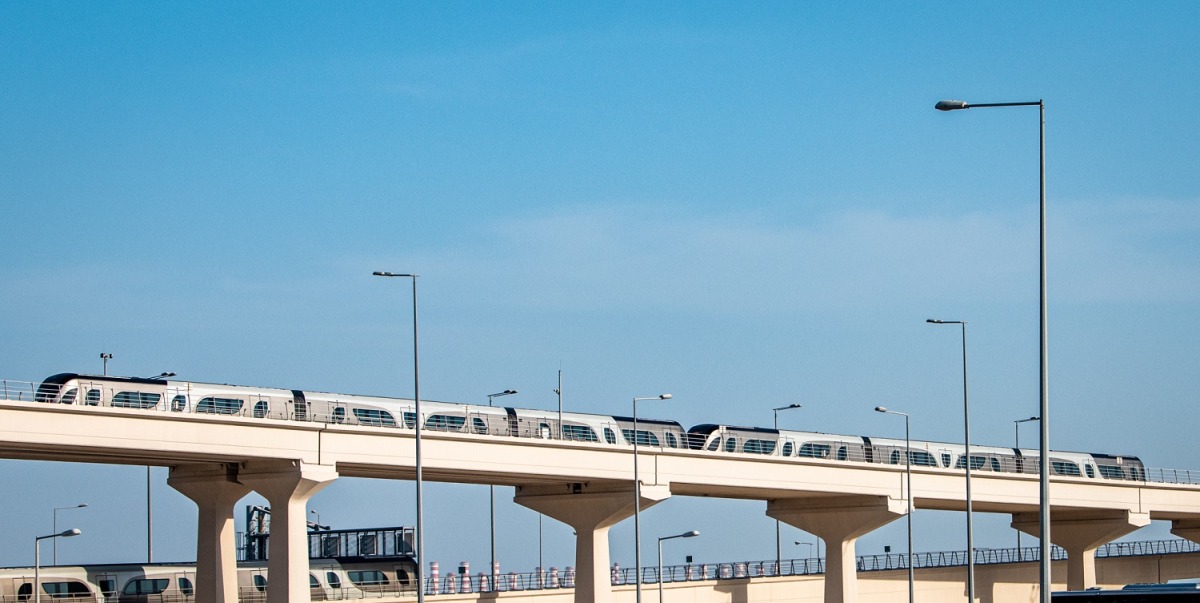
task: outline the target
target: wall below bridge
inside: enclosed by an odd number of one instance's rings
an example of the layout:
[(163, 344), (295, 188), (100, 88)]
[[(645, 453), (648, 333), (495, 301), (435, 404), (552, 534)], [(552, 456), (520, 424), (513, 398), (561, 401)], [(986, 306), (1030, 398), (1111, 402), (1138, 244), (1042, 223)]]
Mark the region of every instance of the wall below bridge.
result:
[[(715, 581), (666, 583), (663, 587), (665, 603), (822, 603), (824, 599), (823, 575), (748, 578)], [(1097, 580), (1100, 588), (1116, 588), (1133, 583), (1158, 583), (1170, 580), (1200, 577), (1200, 553), (1114, 557), (1097, 559)], [(976, 592), (979, 603), (1036, 602), (1038, 593), (1038, 564), (1034, 562), (976, 565)], [(962, 603), (966, 595), (965, 566), (920, 569), (916, 571), (916, 598), (923, 603)], [(858, 598), (861, 603), (894, 603), (908, 600), (907, 571), (901, 570), (860, 572)], [(427, 599), (441, 603), (482, 603), (490, 601), (545, 603), (573, 603), (573, 589), (445, 595), (430, 595)], [(635, 603), (635, 589), (633, 585), (614, 586), (612, 603)], [(1053, 563), (1054, 590), (1066, 590), (1066, 561)], [(658, 603), (657, 584), (643, 584), (643, 601)], [(393, 601), (411, 601), (416, 597), (409, 597)]]

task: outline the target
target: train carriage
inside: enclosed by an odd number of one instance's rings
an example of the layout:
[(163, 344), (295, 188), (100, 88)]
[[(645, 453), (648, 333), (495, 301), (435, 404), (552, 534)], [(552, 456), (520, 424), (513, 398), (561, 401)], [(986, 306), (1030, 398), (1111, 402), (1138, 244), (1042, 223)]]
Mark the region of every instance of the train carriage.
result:
[[(442, 432), (566, 441), (603, 446), (643, 447), (838, 461), (912, 465), (934, 469), (982, 471), (1037, 474), (1041, 463), (1037, 450), (972, 445), (969, 460), (962, 444), (913, 441), (905, 462), (905, 442), (892, 439), (700, 423), (686, 431), (677, 421), (638, 418), (636, 430), (632, 417), (422, 401), (422, 429)], [(81, 405), (176, 413), (192, 413), (269, 420), (309, 421), (335, 425), (414, 429), (418, 421), (414, 401), (409, 399), (190, 382), (155, 378), (129, 378), (62, 373), (46, 378), (37, 388), (34, 399), (42, 403)], [(1146, 479), (1145, 467), (1138, 457), (1055, 451), (1050, 460), (1053, 476), (1138, 481)]]

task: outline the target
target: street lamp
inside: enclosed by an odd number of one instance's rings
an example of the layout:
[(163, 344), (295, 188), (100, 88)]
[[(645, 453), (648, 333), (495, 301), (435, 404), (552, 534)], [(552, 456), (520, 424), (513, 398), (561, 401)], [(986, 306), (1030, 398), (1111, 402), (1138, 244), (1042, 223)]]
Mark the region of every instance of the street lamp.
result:
[[(80, 504), (68, 507), (58, 507), (54, 508), (52, 513), (53, 519), (53, 529), (56, 534), (58, 533), (57, 526), (57, 512), (60, 510), (66, 510), (84, 508), (88, 507), (88, 504), (84, 503), (80, 503)], [(53, 547), (53, 551), (52, 555), (53, 565), (57, 565), (57, 539), (52, 541)]]
[(635, 506), (635, 573), (636, 603), (641, 603), (642, 588), (640, 526), (640, 481), (638, 465), (638, 442), (639, 438), (637, 405), (638, 401), (655, 400), (665, 400), (673, 398), (671, 393), (665, 393), (658, 396), (650, 397), (633, 397), (633, 442), (634, 478), (635, 486), (634, 490)]
[(62, 537), (72, 537), (82, 534), (78, 528), (74, 528), (61, 532), (43, 536), (35, 537), (35, 578), (33, 588), (35, 594), (34, 603), (40, 603), (40, 593), (42, 589), (40, 582), (40, 541), (46, 539), (56, 539)]
[(965, 467), (967, 530), (967, 581), (968, 601), (973, 602), (975, 598), (974, 563), (973, 525), (971, 477), (972, 461), (970, 443), (970, 426), (967, 370), (966, 321), (950, 321), (934, 319), (927, 319), (926, 323), (943, 325), (948, 324), (960, 324), (962, 336), (963, 394), (964, 415)]
[(1040, 420), (1039, 517), (1040, 555), (1040, 597), (1043, 603), (1051, 603), (1051, 539), (1049, 487), (1048, 364), (1047, 339), (1046, 250), (1045, 126), (1045, 108), (1043, 100), (1026, 102), (974, 104), (956, 100), (943, 100), (934, 105), (937, 110), (948, 111), (972, 108), (1022, 106), (1037, 106), (1039, 110), (1039, 134), (1040, 242), (1039, 265), (1040, 317), (1040, 395), (1039, 414)]
[(906, 487), (908, 491), (907, 529), (908, 547), (908, 571), (909, 603), (914, 603), (915, 597), (915, 581), (913, 557), (913, 524), (912, 517), (914, 506), (911, 478), (911, 468), (912, 462), (909, 423), (910, 416), (906, 413), (890, 410), (885, 407), (880, 406), (873, 409), (877, 412), (902, 416), (904, 417), (906, 450), (905, 458), (906, 472)]
[[(1018, 458), (1020, 458), (1019, 431), (1020, 424), (1032, 421), (1038, 421), (1039, 417), (1034, 416), (1024, 419), (1014, 420), (1014, 433), (1015, 437), (1014, 442), (1014, 448), (1017, 450)], [(1022, 542), (1022, 534), (1020, 530), (1016, 530), (1017, 534), (1017, 558), (1018, 562), (1023, 561)], [(1024, 472), (1024, 466), (1021, 467), (1022, 473)]]
[(684, 533), (670, 536), (658, 537), (658, 571), (657, 575), (658, 581), (658, 599), (659, 603), (663, 603), (663, 576), (662, 553), (662, 541), (679, 538), (692, 538), (700, 535), (699, 531), (694, 530)]
[[(152, 516), (152, 482), (151, 465), (146, 465), (146, 504), (147, 526), (147, 563), (153, 563), (153, 539)], [(144, 378), (150, 380), (161, 380), (176, 376), (176, 372), (165, 372), (165, 371), (155, 376)]]
[(416, 505), (417, 597), (418, 603), (424, 603), (425, 588), (424, 557), (423, 508), (423, 472), (421, 450), (422, 418), (420, 402), (418, 329), (417, 274), (405, 274), (376, 271), (373, 276), (410, 278), (412, 283), (414, 370), (415, 457)]
[[(776, 519), (776, 541), (777, 547), (776, 564), (776, 571), (777, 575), (781, 573), (781, 524), (780, 520)], [(774, 417), (774, 428), (778, 432), (778, 412), (783, 411), (801, 408), (802, 404), (794, 403), (792, 404), (772, 409)]]
[(327, 526), (322, 526), (321, 524), (320, 515), (318, 511), (314, 510), (310, 510), (309, 513), (315, 516), (316, 520), (314, 524), (316, 531), (320, 531), (327, 528)]
[[(495, 583), (498, 577), (498, 573), (496, 567), (495, 511), (494, 490), (494, 485), (489, 484), (490, 527), (491, 553), (491, 563), (488, 574), (492, 577), (489, 581), (489, 586), (492, 591), (497, 590)], [(506, 396), (518, 393), (516, 390), (508, 389), (501, 392), (488, 395), (488, 406), (493, 407), (493, 398)]]

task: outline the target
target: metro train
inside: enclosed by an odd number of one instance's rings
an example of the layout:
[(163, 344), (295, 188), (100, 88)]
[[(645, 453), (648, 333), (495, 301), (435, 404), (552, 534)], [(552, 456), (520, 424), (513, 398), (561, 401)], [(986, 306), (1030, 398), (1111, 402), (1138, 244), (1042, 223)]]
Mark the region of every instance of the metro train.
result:
[[(488, 436), (563, 440), (600, 446), (640, 447), (722, 454), (742, 454), (821, 461), (911, 465), (928, 469), (963, 470), (968, 464), (963, 444), (914, 441), (906, 456), (904, 440), (750, 427), (703, 424), (685, 430), (678, 421), (638, 418), (636, 432), (633, 417), (568, 412), (560, 414), (555, 411), (422, 401), (423, 429)], [(386, 428), (415, 429), (417, 422), (414, 401), (406, 399), (156, 379), (98, 376), (64, 373), (48, 377), (38, 386), (34, 398), (36, 402), (121, 408), (170, 413), (194, 413), (263, 420), (281, 420)], [(1051, 475), (1074, 478), (1144, 481), (1147, 473), (1139, 458), (1098, 453), (1053, 451), (1050, 460)], [(972, 471), (1037, 474), (1040, 470), (1039, 450), (1002, 447), (972, 446), (969, 463)]]
[[(182, 603), (194, 600), (196, 569), (192, 564), (117, 564), (113, 565), (57, 566), (41, 568), (39, 577), (44, 601), (79, 603)], [(415, 594), (415, 564), (409, 557), (390, 559), (362, 560), (353, 563), (328, 560), (313, 561), (309, 573), (310, 595), (313, 602)], [(265, 603), (268, 584), (266, 562), (239, 563), (237, 574), (239, 601), (243, 603)], [(23, 603), (33, 600), (34, 568), (0, 568), (0, 601), (7, 603)]]

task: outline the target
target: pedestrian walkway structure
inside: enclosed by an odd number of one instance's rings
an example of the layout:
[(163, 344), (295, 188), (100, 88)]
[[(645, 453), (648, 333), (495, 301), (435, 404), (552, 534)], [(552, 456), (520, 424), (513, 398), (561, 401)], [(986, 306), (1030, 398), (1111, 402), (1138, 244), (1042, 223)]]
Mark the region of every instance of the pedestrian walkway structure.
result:
[[(415, 477), (414, 430), (103, 407), (0, 401), (0, 458), (170, 466), (168, 483), (197, 504), (199, 520), (197, 543), (197, 602), (236, 603), (234, 504), (252, 490), (268, 499), (272, 512), (269, 603), (308, 602), (307, 499), (340, 476), (407, 480)], [(906, 515), (910, 502), (902, 466), (660, 448), (640, 449), (641, 508), (645, 509), (675, 495), (763, 500), (767, 515), (823, 538), (827, 546), (824, 600), (829, 603), (858, 601), (854, 543), (860, 536)], [(608, 530), (634, 513), (632, 450), (560, 440), (494, 437), (424, 430), (422, 444), (424, 480), (515, 486), (515, 502), (571, 525), (577, 533), (575, 602), (595, 603), (612, 601)], [(1068, 552), (1067, 585), (1074, 590), (1096, 584), (1094, 550), (1155, 520), (1172, 520), (1175, 535), (1200, 541), (1200, 485), (1055, 477), (1051, 487), (1052, 540)], [(973, 475), (972, 495), (974, 511), (1011, 514), (1013, 527), (1037, 536), (1039, 493), (1036, 475), (978, 472)], [(965, 488), (961, 473), (913, 467), (911, 502), (917, 508), (965, 511)]]

